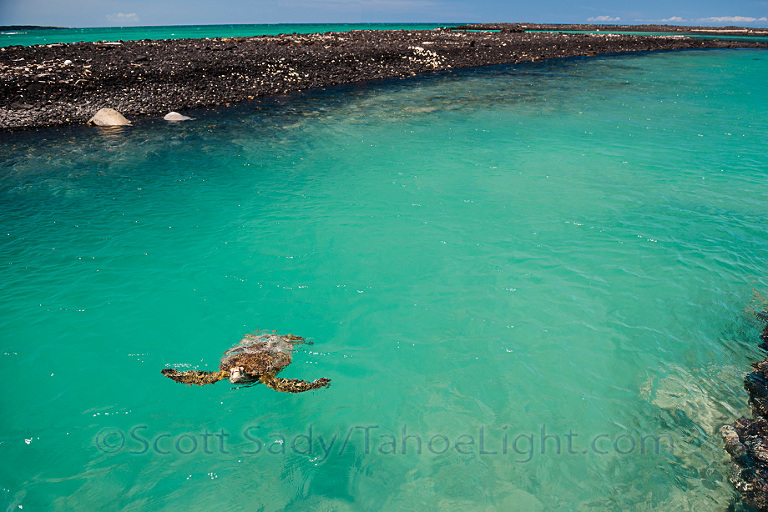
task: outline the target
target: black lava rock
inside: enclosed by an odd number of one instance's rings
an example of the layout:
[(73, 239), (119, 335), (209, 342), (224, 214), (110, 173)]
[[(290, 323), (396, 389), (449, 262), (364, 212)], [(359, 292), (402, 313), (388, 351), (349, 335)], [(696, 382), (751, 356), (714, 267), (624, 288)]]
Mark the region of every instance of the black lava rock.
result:
[(475, 31), (482, 26), (467, 26), (473, 31), (440, 29), (428, 31), (356, 31), (333, 33), (225, 38), (54, 44), (26, 47), (17, 46), (0, 48), (0, 131), (86, 122), (101, 107), (113, 107), (130, 118), (160, 116), (169, 111), (214, 106), (246, 101), (260, 97), (347, 83), (412, 76), (416, 74), (461, 68), (607, 53), (697, 48), (767, 47), (768, 43), (707, 40), (684, 37), (525, 32), (528, 26), (520, 24), (498, 24), (485, 31)]

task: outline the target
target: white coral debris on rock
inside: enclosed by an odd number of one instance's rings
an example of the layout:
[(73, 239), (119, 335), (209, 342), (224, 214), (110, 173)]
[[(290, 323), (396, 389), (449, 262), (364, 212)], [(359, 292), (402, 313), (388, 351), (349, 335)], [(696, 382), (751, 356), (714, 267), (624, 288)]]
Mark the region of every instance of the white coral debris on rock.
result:
[(407, 56), (410, 62), (424, 65), (433, 69), (447, 68), (450, 66), (444, 66), (445, 58), (439, 55), (435, 52), (424, 48), (420, 46), (410, 46), (407, 48), (414, 51), (414, 56)]

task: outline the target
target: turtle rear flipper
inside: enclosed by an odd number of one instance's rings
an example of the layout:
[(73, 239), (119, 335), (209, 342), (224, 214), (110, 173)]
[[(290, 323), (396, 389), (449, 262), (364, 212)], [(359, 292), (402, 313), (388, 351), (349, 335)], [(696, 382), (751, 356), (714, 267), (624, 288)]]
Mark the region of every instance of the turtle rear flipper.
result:
[(221, 371), (210, 372), (191, 370), (182, 372), (172, 369), (164, 369), (160, 372), (165, 376), (177, 382), (190, 385), (203, 385), (212, 384), (229, 377), (229, 373)]
[(259, 380), (269, 387), (277, 391), (292, 393), (298, 393), (330, 386), (330, 379), (326, 378), (321, 378), (311, 382), (298, 379), (288, 379), (271, 376), (264, 376)]

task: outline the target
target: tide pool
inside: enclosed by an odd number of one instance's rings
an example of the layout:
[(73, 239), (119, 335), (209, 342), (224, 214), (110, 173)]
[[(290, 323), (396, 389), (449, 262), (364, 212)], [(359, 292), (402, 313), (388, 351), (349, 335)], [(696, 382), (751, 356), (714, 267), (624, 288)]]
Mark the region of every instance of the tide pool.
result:
[[(5, 378), (0, 400), (0, 504), (3, 510), (483, 510), (727, 510), (734, 498), (718, 428), (748, 411), (741, 378), (761, 355), (754, 311), (768, 287), (768, 157), (764, 151), (768, 122), (768, 52), (719, 50), (627, 55), (485, 68), (303, 93), (221, 110), (190, 113), (193, 122), (142, 121), (122, 131), (82, 127), (0, 135), (0, 333), (0, 371)], [(180, 386), (159, 374), (164, 367), (214, 370), (223, 352), (257, 328), (305, 336), (315, 345), (300, 347), (283, 378), (332, 378), (331, 388), (295, 395), (277, 393), (263, 386)]]

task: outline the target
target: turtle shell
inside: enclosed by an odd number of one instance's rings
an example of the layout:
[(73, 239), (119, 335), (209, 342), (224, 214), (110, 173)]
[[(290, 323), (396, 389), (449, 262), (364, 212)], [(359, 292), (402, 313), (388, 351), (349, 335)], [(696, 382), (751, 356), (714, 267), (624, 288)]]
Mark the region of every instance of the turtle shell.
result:
[(247, 335), (234, 347), (225, 352), (220, 362), (219, 370), (228, 371), (234, 367), (243, 367), (243, 374), (255, 379), (264, 374), (276, 374), (291, 363), (294, 343), (300, 343), (305, 340), (297, 336), (270, 334), (261, 334), (259, 335)]

